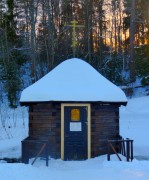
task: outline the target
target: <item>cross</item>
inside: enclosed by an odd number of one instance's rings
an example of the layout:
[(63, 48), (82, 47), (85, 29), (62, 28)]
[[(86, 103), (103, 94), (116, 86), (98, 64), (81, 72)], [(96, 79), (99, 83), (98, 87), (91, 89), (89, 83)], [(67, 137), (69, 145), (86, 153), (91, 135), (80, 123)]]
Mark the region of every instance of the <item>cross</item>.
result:
[(72, 45), (71, 45), (73, 49), (73, 57), (75, 57), (76, 47), (77, 43), (76, 38), (76, 28), (79, 27), (77, 28), (82, 27), (86, 27), (83, 25), (79, 25), (75, 24), (78, 22), (75, 20), (71, 21), (71, 24), (69, 25), (65, 25), (73, 28), (72, 37)]

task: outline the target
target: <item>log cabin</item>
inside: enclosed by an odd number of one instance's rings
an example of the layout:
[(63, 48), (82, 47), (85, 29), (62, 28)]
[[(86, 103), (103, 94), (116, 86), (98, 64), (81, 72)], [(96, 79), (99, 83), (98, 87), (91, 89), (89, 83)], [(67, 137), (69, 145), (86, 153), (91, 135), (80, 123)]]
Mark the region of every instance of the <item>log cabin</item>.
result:
[(42, 145), (45, 141), (47, 147), (45, 152), (43, 151), (42, 157), (45, 153), (52, 158), (60, 158), (64, 160), (80, 160), (98, 156), (107, 153), (107, 139), (115, 139), (119, 137), (119, 107), (122, 105), (126, 105), (127, 99), (123, 91), (99, 73), (93, 67), (83, 60), (75, 58), (72, 58), (64, 61), (35, 83), (23, 90), (20, 100), (21, 106), (29, 106), (29, 136), (22, 141), (22, 162), (27, 163), (30, 157), (35, 157)]

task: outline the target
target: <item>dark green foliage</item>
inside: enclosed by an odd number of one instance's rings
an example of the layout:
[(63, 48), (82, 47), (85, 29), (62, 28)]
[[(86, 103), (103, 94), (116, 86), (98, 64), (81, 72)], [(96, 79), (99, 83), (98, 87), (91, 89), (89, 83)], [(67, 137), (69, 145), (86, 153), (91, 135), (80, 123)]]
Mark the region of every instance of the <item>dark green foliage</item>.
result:
[(149, 76), (145, 77), (143, 77), (141, 82), (143, 86), (149, 85)]
[(127, 17), (124, 17), (123, 27), (124, 31), (127, 31), (129, 29), (130, 25), (130, 16), (125, 16)]
[(21, 50), (20, 52), (16, 47), (20, 44), (20, 42), (16, 33), (16, 29), (17, 29), (15, 20), (14, 9), (14, 1), (12, 0), (7, 0), (7, 10), (3, 15), (3, 20), (1, 25), (2, 29), (0, 36), (0, 68), (1, 66), (0, 73), (0, 79), (4, 84), (4, 90), (7, 96), (10, 106), (10, 107), (14, 108), (17, 106), (18, 102), (18, 96), (19, 92), (21, 89), (21, 84), (20, 69), (21, 65), (25, 62), (25, 58)]
[(14, 9), (14, 1), (12, 0), (7, 0), (7, 5), (8, 9), (4, 14), (3, 16), (3, 20), (1, 25), (4, 30), (7, 31), (7, 35), (8, 41), (14, 44), (15, 43), (17, 43), (17, 40), (18, 38), (16, 34), (16, 21), (14, 20), (15, 18), (14, 11), (13, 13)]
[(123, 64), (122, 59), (117, 53), (113, 53), (111, 56), (110, 58), (109, 56), (109, 60), (105, 69), (105, 71), (103, 75), (107, 77), (109, 80), (118, 85), (122, 85), (123, 81), (122, 76), (122, 65), (123, 67), (122, 62)]
[[(25, 57), (19, 52), (12, 51), (12, 52), (8, 54), (8, 56), (7, 57), (5, 53), (4, 56), (0, 58), (1, 69), (0, 74), (0, 79), (4, 84), (4, 89), (7, 95), (8, 100), (10, 105), (10, 107), (16, 107), (18, 103), (18, 95), (21, 88), (20, 70), (21, 64), (22, 66), (25, 61)], [(8, 57), (9, 59), (9, 60), (7, 59)]]
[(20, 50), (14, 49), (11, 53), (12, 58), (16, 60), (15, 61), (18, 66), (19, 69), (26, 61), (26, 57), (24, 53), (23, 55), (23, 52)]
[(10, 11), (12, 11), (14, 8), (14, 0), (7, 0), (7, 4)]
[(8, 70), (8, 71), (3, 78), (4, 78), (3, 80), (5, 83), (5, 88), (7, 95), (10, 106), (11, 107), (13, 108), (17, 107), (18, 101), (18, 94), (21, 89), (21, 80), (20, 82), (19, 72), (16, 71), (18, 71), (14, 64), (12, 63), (10, 63), (7, 68)]
[(136, 49), (136, 64), (137, 76), (141, 78), (142, 78), (142, 85), (149, 85), (149, 45), (143, 45)]

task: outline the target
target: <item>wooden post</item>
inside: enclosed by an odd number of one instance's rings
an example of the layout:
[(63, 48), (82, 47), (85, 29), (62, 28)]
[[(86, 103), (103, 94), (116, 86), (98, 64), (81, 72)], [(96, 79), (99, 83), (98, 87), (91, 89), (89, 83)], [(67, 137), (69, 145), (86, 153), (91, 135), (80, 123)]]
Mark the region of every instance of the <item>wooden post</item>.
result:
[(121, 142), (122, 150), (121, 152), (123, 156), (126, 156), (125, 147), (125, 142), (123, 138)]
[(121, 154), (124, 155), (124, 152), (123, 141), (121, 141)]
[[(117, 142), (121, 143), (122, 149), (122, 155), (126, 156), (126, 161), (127, 159), (128, 163), (130, 158), (132, 162), (133, 158), (133, 140), (131, 140), (128, 138), (125, 139), (127, 140), (121, 139), (123, 140), (108, 140), (107, 149), (108, 149), (107, 156), (107, 160), (110, 161), (110, 147), (116, 155), (121, 162), (121, 159), (118, 153), (112, 144), (113, 143), (119, 143)], [(126, 150), (125, 147), (125, 142), (126, 144)]]
[(111, 143), (110, 144), (110, 145), (112, 149), (120, 161), (122, 161), (120, 157)]
[(23, 142), (22, 140), (22, 162), (26, 164), (30, 163), (29, 162), (29, 153), (28, 155), (29, 152), (28, 151), (26, 142)]
[(110, 161), (110, 146), (108, 141), (107, 147), (108, 149), (107, 160)]
[(48, 156), (48, 144), (47, 142), (46, 149), (46, 166), (48, 166), (48, 159), (49, 161)]
[(46, 146), (46, 143), (44, 143), (40, 150), (33, 161), (32, 164), (32, 166), (42, 152)]
[(129, 163), (130, 152), (130, 148), (129, 139), (127, 137), (126, 144), (126, 149), (127, 153), (126, 155), (126, 159)]
[(131, 140), (131, 162), (133, 159), (133, 140)]

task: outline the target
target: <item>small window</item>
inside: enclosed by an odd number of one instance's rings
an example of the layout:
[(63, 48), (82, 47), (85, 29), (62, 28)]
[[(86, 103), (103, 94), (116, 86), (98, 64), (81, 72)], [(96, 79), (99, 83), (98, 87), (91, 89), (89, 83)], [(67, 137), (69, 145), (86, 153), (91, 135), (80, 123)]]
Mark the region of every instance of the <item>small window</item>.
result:
[(72, 109), (71, 112), (71, 121), (80, 121), (80, 110), (78, 109)]

